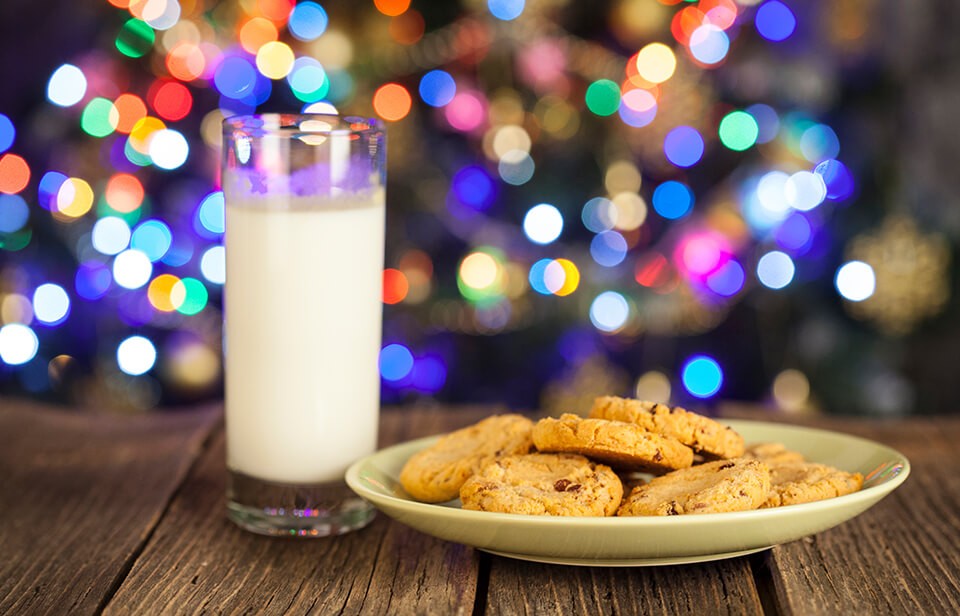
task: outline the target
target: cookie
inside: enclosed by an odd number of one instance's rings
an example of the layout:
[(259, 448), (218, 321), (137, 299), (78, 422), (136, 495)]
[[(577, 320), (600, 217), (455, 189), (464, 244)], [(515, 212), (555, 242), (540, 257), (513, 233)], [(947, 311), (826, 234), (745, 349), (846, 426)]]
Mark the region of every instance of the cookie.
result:
[(406, 463), (400, 473), (400, 484), (416, 500), (433, 503), (443, 502), (457, 498), (461, 487), (468, 478), (499, 456), (528, 453), (532, 448), (531, 432), (534, 422), (516, 413), (489, 417), (475, 424), (443, 436), (433, 445), (413, 455)]
[(771, 473), (766, 464), (758, 460), (741, 458), (732, 460), (719, 460), (688, 468), (675, 471), (653, 479), (646, 485), (633, 489), (617, 512), (618, 516), (658, 516), (730, 512), (756, 509), (764, 503), (768, 495), (771, 482)]
[(670, 407), (657, 403), (610, 396), (596, 398), (588, 417), (620, 421), (637, 424), (647, 430), (673, 438), (699, 452), (715, 458), (732, 458), (741, 456), (744, 452), (744, 440), (736, 431), (716, 421), (678, 407)]
[(593, 462), (582, 456), (573, 454), (533, 454), (503, 457), (487, 465), (478, 473), (466, 481), (459, 492), (464, 509), (517, 514), (563, 516), (610, 516), (616, 511), (622, 500), (623, 488), (617, 475), (607, 466)]
[(771, 471), (771, 487), (769, 495), (761, 507), (766, 508), (811, 502), (849, 494), (861, 489), (864, 480), (860, 473), (848, 473), (824, 464), (796, 462), (785, 462), (783, 463), (769, 463)]
[(782, 443), (774, 442), (765, 442), (748, 445), (742, 457), (759, 459), (769, 463), (783, 463), (806, 462), (804, 456), (798, 452), (787, 449)]
[(693, 451), (675, 439), (649, 432), (637, 424), (594, 418), (584, 418), (571, 414), (565, 414), (558, 418), (543, 418), (535, 425), (533, 431), (533, 443), (540, 452), (571, 453), (581, 454), (623, 470), (643, 470), (658, 473), (691, 466), (693, 459)]

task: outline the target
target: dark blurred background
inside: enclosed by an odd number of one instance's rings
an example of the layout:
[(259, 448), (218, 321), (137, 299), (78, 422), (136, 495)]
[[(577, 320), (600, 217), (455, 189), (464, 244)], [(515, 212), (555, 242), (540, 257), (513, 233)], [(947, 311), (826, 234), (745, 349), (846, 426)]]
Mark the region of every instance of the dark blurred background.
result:
[(783, 411), (878, 415), (948, 412), (960, 409), (956, 358), (960, 347), (956, 255), (960, 226), (957, 113), (960, 109), (960, 3), (941, 1), (659, 0), (517, 0), (302, 2), (287, 0), (119, 0), (49, 1), (3, 0), (0, 17), (0, 392), (133, 413), (215, 399), (222, 394), (220, 350), (223, 206), (217, 175), (220, 120), (236, 113), (336, 109), (385, 119), (389, 135), (388, 236), (384, 292), (383, 400), (388, 404), (429, 398), (452, 402), (497, 402), (526, 409), (580, 410), (597, 394), (618, 393), (701, 407), (722, 399), (761, 401)]

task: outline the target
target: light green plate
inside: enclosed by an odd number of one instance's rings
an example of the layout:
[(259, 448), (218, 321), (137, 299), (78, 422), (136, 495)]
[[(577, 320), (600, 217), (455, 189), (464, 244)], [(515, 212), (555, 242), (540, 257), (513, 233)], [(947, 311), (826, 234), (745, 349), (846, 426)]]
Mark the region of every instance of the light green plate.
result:
[(412, 454), (434, 443), (437, 437), (430, 437), (386, 448), (353, 464), (346, 473), (346, 481), (356, 493), (393, 518), (426, 534), (512, 558), (571, 565), (604, 566), (644, 566), (699, 562), (741, 556), (829, 529), (863, 512), (899, 486), (909, 474), (909, 461), (896, 450), (862, 438), (817, 429), (761, 422), (726, 421), (750, 443), (776, 441), (805, 455), (807, 459), (865, 475), (864, 489), (854, 494), (811, 503), (744, 512), (662, 517), (584, 518), (518, 515), (461, 510), (459, 500), (441, 504), (427, 504), (414, 501), (401, 487), (398, 479), (402, 466)]

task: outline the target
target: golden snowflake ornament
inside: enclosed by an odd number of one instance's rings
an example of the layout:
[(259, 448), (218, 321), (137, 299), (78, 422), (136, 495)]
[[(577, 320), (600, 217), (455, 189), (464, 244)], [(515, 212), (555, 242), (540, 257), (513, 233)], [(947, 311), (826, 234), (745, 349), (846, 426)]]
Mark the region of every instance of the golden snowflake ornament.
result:
[(922, 233), (911, 218), (899, 214), (887, 217), (877, 230), (853, 238), (848, 246), (847, 258), (864, 262), (871, 266), (875, 275), (875, 289), (872, 295), (860, 302), (846, 301), (845, 305), (849, 313), (856, 318), (874, 323), (880, 330), (893, 335), (902, 335), (911, 332), (920, 321), (940, 313), (949, 298), (948, 272), (950, 261), (948, 242), (941, 233)]

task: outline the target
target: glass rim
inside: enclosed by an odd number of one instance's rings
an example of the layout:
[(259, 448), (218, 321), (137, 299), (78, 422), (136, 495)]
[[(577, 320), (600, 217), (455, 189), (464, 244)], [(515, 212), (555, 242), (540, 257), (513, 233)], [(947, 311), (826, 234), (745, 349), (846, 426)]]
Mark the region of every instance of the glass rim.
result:
[[(350, 115), (343, 116), (331, 113), (301, 113), (269, 112), (271, 113), (237, 115), (224, 118), (222, 125), (224, 136), (233, 136), (234, 131), (261, 131), (271, 135), (300, 135), (305, 131), (319, 135), (343, 134), (372, 135), (385, 133), (385, 126), (379, 118)], [(301, 124), (312, 121), (318, 122), (317, 126), (305, 127)], [(320, 123), (325, 123), (330, 126), (324, 129)]]

